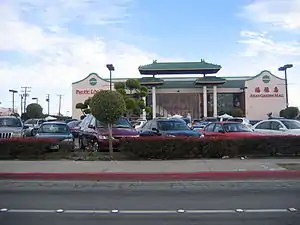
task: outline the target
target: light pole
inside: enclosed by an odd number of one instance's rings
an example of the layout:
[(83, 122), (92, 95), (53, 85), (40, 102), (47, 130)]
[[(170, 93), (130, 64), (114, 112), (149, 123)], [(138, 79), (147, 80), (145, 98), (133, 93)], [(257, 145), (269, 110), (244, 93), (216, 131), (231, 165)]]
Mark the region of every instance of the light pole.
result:
[(110, 86), (110, 92), (112, 89), (112, 71), (115, 71), (115, 69), (113, 65), (114, 64), (107, 64), (106, 66), (110, 73), (110, 80), (109, 78)]
[(12, 93), (12, 110), (13, 114), (15, 112), (14, 108), (15, 110), (15, 94), (19, 92), (16, 90), (11, 89), (8, 91)]
[(37, 105), (38, 103), (38, 98), (37, 97), (33, 97), (32, 100), (36, 100)]
[(293, 66), (293, 64), (287, 64), (278, 68), (279, 71), (284, 71), (285, 75), (285, 84), (286, 100), (286, 107), (287, 109), (289, 105), (288, 96), (288, 90), (287, 75), (287, 69), (292, 68)]

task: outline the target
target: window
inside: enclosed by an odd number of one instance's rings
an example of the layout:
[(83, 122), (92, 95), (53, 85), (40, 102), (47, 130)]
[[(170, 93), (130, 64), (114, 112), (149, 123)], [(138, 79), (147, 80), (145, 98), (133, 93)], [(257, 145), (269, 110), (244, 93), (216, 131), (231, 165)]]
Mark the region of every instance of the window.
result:
[(223, 123), (224, 130), (227, 132), (252, 132), (252, 130), (244, 125), (239, 123), (225, 123), (224, 125)]
[(267, 122), (262, 122), (255, 127), (255, 129), (265, 129), (270, 130), (271, 128), (271, 122), (269, 121), (265, 121)]
[(22, 127), (22, 123), (21, 120), (20, 120), (17, 118), (9, 118), (3, 117), (5, 118), (0, 118), (0, 127)]
[(284, 128), (283, 127), (280, 123), (276, 121), (272, 121), (271, 124), (271, 129), (274, 130), (279, 130), (280, 128)]
[(221, 124), (215, 124), (215, 126), (213, 130), (213, 132), (218, 132), (223, 131), (223, 128)]
[(282, 120), (284, 121), (280, 121), (286, 126), (287, 129), (300, 129), (300, 122), (299, 122), (295, 120), (296, 121), (290, 120), (292, 121), (285, 120), (287, 121)]
[(151, 129), (151, 124), (152, 126), (153, 121), (149, 121), (147, 122), (143, 125), (142, 129), (146, 129), (147, 130)]
[[(121, 118), (117, 121), (113, 125), (114, 128), (132, 128), (132, 124), (125, 118), (123, 117)], [(99, 121), (98, 120), (96, 126), (99, 127), (106, 127), (108, 126), (104, 123)]]
[(43, 124), (40, 128), (38, 132), (39, 133), (53, 133), (66, 134), (70, 133), (68, 126), (64, 124)]
[(190, 129), (185, 122), (175, 120), (172, 120), (168, 121), (158, 121), (157, 124), (157, 129), (162, 131), (177, 130), (190, 130)]
[(213, 123), (208, 125), (207, 125), (205, 129), (205, 131), (209, 132), (213, 132), (213, 131), (215, 124)]
[(226, 121), (233, 122), (243, 123), (243, 119), (237, 118), (231, 118)]

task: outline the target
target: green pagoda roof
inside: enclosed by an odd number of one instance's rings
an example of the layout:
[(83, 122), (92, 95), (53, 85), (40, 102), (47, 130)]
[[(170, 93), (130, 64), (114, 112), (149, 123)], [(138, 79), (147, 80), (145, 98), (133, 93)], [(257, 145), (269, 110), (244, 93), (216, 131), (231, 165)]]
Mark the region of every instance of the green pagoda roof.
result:
[(207, 77), (202, 77), (195, 80), (195, 84), (198, 85), (207, 85), (212, 84), (210, 85), (214, 84), (215, 85), (222, 84), (226, 83), (226, 79), (220, 77), (212, 76), (214, 77), (210, 76), (209, 76)]
[(141, 66), (138, 67), (140, 74), (149, 75), (161, 75), (182, 74), (213, 74), (218, 72), (221, 68), (221, 66), (219, 65), (209, 63), (205, 62), (203, 59), (199, 62), (157, 62), (155, 59), (152, 64), (145, 65)]
[(160, 78), (152, 77), (141, 77), (143, 78), (139, 79), (141, 85), (148, 86), (153, 86), (162, 85), (164, 82), (164, 80)]

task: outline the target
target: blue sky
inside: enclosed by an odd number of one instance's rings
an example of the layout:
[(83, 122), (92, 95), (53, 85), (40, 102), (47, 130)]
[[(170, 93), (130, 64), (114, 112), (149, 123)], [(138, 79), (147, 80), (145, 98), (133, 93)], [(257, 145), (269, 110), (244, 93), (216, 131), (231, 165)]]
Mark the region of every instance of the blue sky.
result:
[[(172, 1), (142, 0), (57, 0), (50, 1), (42, 0), (2, 0), (0, 4), (0, 12), (2, 16), (0, 23), (0, 94), (1, 106), (10, 107), (12, 103), (9, 88), (18, 89), (25, 85), (31, 86), (31, 97), (39, 97), (41, 105), (46, 108), (45, 95), (49, 93), (52, 97), (51, 108), (53, 113), (57, 113), (58, 107), (58, 99), (57, 94), (63, 94), (63, 112), (71, 111), (71, 83), (83, 78), (91, 72), (96, 72), (103, 77), (108, 77), (105, 63), (112, 63), (116, 66), (115, 77), (139, 77), (137, 67), (142, 64), (151, 63), (155, 59), (159, 61), (198, 61), (203, 58), (207, 61), (222, 65), (219, 76), (253, 76), (266, 69), (277, 75), (282, 76), (276, 69), (284, 63), (294, 63), (294, 68), (289, 71), (290, 95), (290, 103), (300, 107), (300, 100), (297, 96), (297, 89), (300, 84), (298, 77), (300, 64), (300, 0), (232, 0), (228, 1), (214, 0), (209, 1), (199, 0)], [(16, 100), (17, 105), (21, 104)]]

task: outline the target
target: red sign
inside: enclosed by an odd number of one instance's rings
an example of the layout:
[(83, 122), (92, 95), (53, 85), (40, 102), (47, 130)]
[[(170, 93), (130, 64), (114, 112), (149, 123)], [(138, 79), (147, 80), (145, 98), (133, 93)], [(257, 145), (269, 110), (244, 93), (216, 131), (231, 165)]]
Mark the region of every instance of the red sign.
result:
[(255, 94), (250, 94), (250, 97), (264, 97), (262, 98), (267, 97), (284, 97), (284, 95), (282, 94), (278, 94), (279, 90), (277, 86), (275, 86), (273, 90), (273, 94), (271, 91), (270, 93), (270, 88), (268, 87), (264, 87), (263, 89), (264, 93), (261, 93), (260, 87), (256, 87), (254, 90)]
[(102, 90), (103, 89), (84, 89), (82, 90), (76, 90), (76, 94), (81, 95), (92, 95)]

